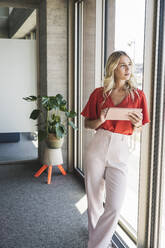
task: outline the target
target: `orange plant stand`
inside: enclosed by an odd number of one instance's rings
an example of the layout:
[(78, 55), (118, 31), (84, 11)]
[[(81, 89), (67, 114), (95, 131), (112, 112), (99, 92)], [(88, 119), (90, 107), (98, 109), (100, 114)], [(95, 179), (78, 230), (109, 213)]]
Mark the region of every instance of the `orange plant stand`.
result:
[(48, 167), (48, 173), (47, 184), (50, 184), (51, 182), (52, 170), (52, 166), (54, 165), (58, 167), (62, 174), (62, 175), (66, 175), (66, 173), (62, 165), (61, 165), (63, 162), (62, 153), (61, 148), (55, 149), (51, 149), (46, 147), (45, 149), (44, 156), (44, 165), (35, 173), (34, 177), (39, 177)]
[[(44, 165), (35, 173), (34, 177), (38, 178), (36, 177), (39, 177), (48, 167), (48, 173), (47, 184), (50, 184), (51, 183), (52, 169), (52, 165), (47, 166), (49, 165)], [(61, 172), (65, 177), (66, 173), (66, 172), (62, 166), (63, 165), (57, 165), (57, 166)]]

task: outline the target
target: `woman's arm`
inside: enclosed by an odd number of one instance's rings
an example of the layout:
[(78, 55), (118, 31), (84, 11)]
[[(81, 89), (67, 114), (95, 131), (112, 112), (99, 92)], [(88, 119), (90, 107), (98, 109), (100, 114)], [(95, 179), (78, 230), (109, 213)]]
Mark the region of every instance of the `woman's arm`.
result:
[(137, 131), (138, 132), (142, 131), (142, 125), (139, 125), (137, 128), (134, 124), (133, 129), (133, 131)]
[(129, 118), (131, 122), (133, 125), (133, 131), (139, 131), (137, 132), (142, 131), (142, 121), (143, 115), (142, 114), (138, 114), (133, 112), (134, 113), (130, 113), (129, 116)]
[(94, 129), (96, 129), (103, 123), (99, 120), (101, 119), (92, 120), (88, 120), (90, 119), (85, 118), (84, 123), (85, 128)]
[(106, 117), (107, 111), (105, 110), (101, 110), (101, 113), (99, 118), (95, 120), (91, 120), (87, 118), (85, 118), (84, 123), (85, 128), (94, 129), (96, 129), (102, 124), (106, 121)]

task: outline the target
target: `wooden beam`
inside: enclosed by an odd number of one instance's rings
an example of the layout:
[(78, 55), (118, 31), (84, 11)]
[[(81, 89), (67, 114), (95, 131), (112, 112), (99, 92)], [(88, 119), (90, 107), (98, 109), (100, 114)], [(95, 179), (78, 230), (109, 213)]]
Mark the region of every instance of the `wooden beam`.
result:
[(31, 15), (34, 10), (33, 9), (25, 8), (27, 9), (18, 8), (14, 8), (10, 15), (9, 16), (9, 38), (11, 38), (18, 30), (23, 24), (30, 15)]
[(0, 7), (7, 7), (22, 8), (39, 8), (41, 2), (45, 0), (0, 0)]

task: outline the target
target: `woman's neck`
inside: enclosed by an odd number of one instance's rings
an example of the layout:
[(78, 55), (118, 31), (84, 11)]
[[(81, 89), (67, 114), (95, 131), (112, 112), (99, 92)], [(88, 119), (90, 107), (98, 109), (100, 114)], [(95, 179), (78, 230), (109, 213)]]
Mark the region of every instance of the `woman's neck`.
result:
[(115, 83), (115, 87), (114, 88), (119, 91), (122, 91), (124, 88), (125, 82), (127, 81), (123, 80), (116, 80)]

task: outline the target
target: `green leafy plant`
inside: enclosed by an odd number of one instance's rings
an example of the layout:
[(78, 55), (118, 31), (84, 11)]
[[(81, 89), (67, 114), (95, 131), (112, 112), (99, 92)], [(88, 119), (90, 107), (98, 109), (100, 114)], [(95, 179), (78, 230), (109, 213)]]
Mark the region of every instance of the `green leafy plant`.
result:
[(61, 94), (57, 94), (56, 96), (34, 96), (24, 97), (23, 99), (29, 102), (32, 102), (37, 101), (39, 106), (38, 109), (34, 109), (31, 113), (29, 118), (34, 120), (38, 119), (42, 122), (38, 123), (39, 128), (38, 135), (39, 141), (41, 141), (48, 137), (48, 134), (51, 133), (55, 134), (56, 138), (59, 139), (63, 137), (63, 136), (67, 134), (67, 124), (71, 126), (72, 128), (77, 129), (77, 127), (76, 127), (71, 119), (75, 117), (77, 114), (73, 111), (69, 111), (67, 108), (67, 103), (66, 101)]

